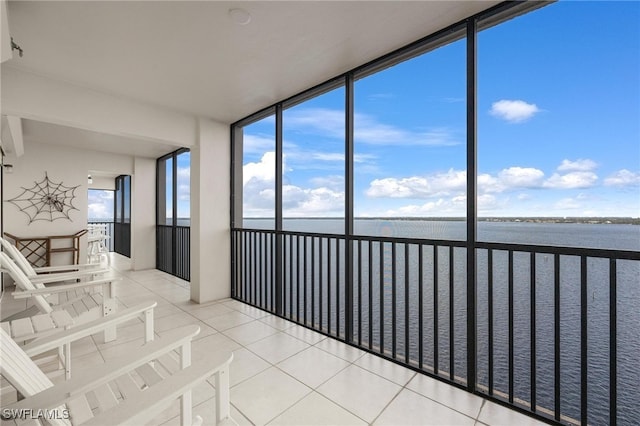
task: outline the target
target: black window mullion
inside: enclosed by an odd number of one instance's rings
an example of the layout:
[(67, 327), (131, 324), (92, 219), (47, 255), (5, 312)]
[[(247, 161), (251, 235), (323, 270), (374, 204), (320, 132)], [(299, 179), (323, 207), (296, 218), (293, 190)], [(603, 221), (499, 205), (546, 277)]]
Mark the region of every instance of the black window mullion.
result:
[(171, 249), (172, 261), (171, 272), (174, 276), (177, 272), (177, 209), (177, 168), (177, 155), (175, 151), (172, 155), (172, 226), (172, 245)]

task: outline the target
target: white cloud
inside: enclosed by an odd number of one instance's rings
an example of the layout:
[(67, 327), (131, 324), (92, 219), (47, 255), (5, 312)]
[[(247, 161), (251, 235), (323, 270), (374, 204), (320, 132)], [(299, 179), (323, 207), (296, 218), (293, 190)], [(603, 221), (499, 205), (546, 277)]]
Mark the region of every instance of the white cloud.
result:
[(555, 189), (581, 189), (593, 187), (597, 180), (597, 176), (595, 173), (588, 171), (575, 171), (563, 175), (555, 173), (548, 179), (544, 182), (543, 186), (546, 188)]
[(490, 114), (501, 119), (503, 119), (509, 122), (516, 123), (523, 122), (529, 119), (539, 112), (541, 111), (535, 104), (531, 104), (521, 100), (500, 100), (493, 103), (490, 112)]
[(478, 209), (483, 210), (487, 210), (495, 208), (497, 204), (497, 199), (494, 195), (490, 194), (483, 194), (479, 195), (477, 200), (478, 204)]
[[(290, 184), (283, 184), (283, 210), (285, 215), (302, 217), (307, 216), (344, 216), (344, 176), (331, 176), (317, 177), (311, 180), (315, 188), (305, 188)], [(243, 213), (245, 217), (273, 216), (275, 212), (275, 152), (265, 152), (259, 162), (246, 163), (243, 167)]]
[(177, 170), (177, 179), (180, 180), (180, 179), (184, 180), (189, 181), (190, 175), (190, 166), (186, 166), (188, 167), (178, 167)]
[(183, 201), (190, 201), (190, 166), (188, 167), (179, 167), (177, 170), (177, 196), (178, 200)]
[[(453, 131), (447, 128), (431, 128), (424, 130), (414, 130), (380, 122), (377, 118), (367, 114), (356, 113), (354, 117), (354, 136), (356, 143), (361, 143), (379, 145), (397, 145), (448, 146), (457, 145), (461, 143), (456, 137)], [(343, 140), (345, 135), (345, 115), (343, 110), (336, 110), (325, 108), (305, 108), (287, 112), (285, 118), (287, 129), (316, 134)]]
[(311, 133), (338, 138), (344, 139), (345, 133), (345, 115), (344, 110), (324, 108), (300, 108), (284, 112), (284, 120), (288, 130), (301, 131), (305, 133)]
[(315, 160), (328, 161), (335, 161), (344, 162), (345, 160), (345, 155), (342, 153), (333, 153), (313, 152), (315, 153), (311, 153), (311, 157)]
[(243, 214), (247, 217), (273, 216), (275, 212), (275, 152), (265, 152), (259, 162), (246, 163), (243, 167)]
[(178, 185), (177, 198), (178, 200), (183, 201), (189, 201), (190, 199), (190, 186), (187, 182), (187, 184)]
[(516, 198), (521, 201), (529, 200), (533, 198), (532, 197), (530, 194), (524, 193), (519, 193)]
[(587, 159), (579, 159), (575, 161), (571, 161), (565, 158), (557, 169), (559, 171), (591, 171), (597, 169), (597, 164), (593, 160)]
[(604, 181), (604, 186), (623, 187), (631, 187), (640, 186), (640, 172), (633, 172), (626, 169), (622, 169), (614, 173), (607, 177)]
[(432, 175), (427, 177), (417, 176), (402, 178), (390, 178), (376, 179), (370, 182), (369, 188), (366, 191), (366, 195), (373, 198), (426, 198), (443, 195), (448, 195), (453, 192), (458, 192), (466, 190), (466, 171), (458, 171), (451, 169), (449, 171)]
[(112, 220), (114, 213), (114, 191), (108, 190), (88, 190), (88, 219), (107, 219)]
[[(372, 198), (427, 198), (462, 193), (466, 192), (466, 171), (450, 169), (449, 171), (425, 176), (415, 176), (400, 178), (384, 178), (371, 181), (369, 187), (366, 191), (366, 195)], [(515, 189), (530, 188), (539, 188), (543, 186), (544, 172), (534, 168), (512, 167), (500, 171), (495, 177), (489, 174), (479, 174), (478, 179), (479, 194), (499, 193)]]
[(275, 182), (275, 152), (270, 151), (264, 153), (260, 161), (261, 162), (249, 163), (243, 165), (243, 185), (245, 185), (252, 180)]
[(113, 219), (114, 211), (113, 204), (109, 205), (101, 203), (89, 203), (88, 206), (88, 218), (93, 219)]
[(415, 146), (450, 146), (459, 145), (460, 141), (456, 139), (452, 131), (446, 128), (434, 128), (424, 131), (414, 131), (376, 122), (371, 118), (360, 114), (356, 114), (355, 121), (354, 138), (357, 143), (363, 143), (375, 145), (392, 145)]
[(577, 199), (573, 198), (563, 198), (555, 203), (554, 206), (556, 209), (563, 210), (572, 210), (579, 209), (583, 206), (582, 205)]
[(324, 187), (329, 188), (336, 191), (343, 191), (345, 186), (345, 180), (343, 175), (331, 175), (327, 176), (321, 176), (310, 179), (310, 183), (316, 187)]
[(435, 201), (431, 201), (420, 205), (409, 205), (389, 210), (383, 213), (382, 216), (394, 217), (431, 216), (464, 216), (466, 207), (466, 197), (462, 196), (449, 199), (441, 198)]
[(373, 101), (391, 99), (395, 98), (395, 95), (392, 93), (378, 93), (376, 94), (372, 94), (367, 97), (368, 101)]
[(510, 167), (499, 172), (498, 177), (501, 184), (508, 188), (535, 188), (540, 186), (544, 177), (544, 172), (538, 169), (522, 167)]
[(283, 188), (283, 214), (290, 217), (293, 216), (301, 217), (310, 216), (344, 216), (345, 197), (343, 191), (336, 191), (326, 187), (312, 188), (303, 188), (292, 185), (285, 185)]
[(243, 151), (247, 153), (263, 153), (267, 151), (275, 150), (275, 135), (270, 136), (264, 135), (260, 135), (250, 134), (249, 132), (245, 132), (243, 136)]

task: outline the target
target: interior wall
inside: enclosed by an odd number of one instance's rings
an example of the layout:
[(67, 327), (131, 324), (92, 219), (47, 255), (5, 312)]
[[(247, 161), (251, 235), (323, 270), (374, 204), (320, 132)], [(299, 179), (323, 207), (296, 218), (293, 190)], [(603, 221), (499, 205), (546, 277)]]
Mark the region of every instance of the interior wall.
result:
[[(4, 175), (3, 207), (4, 221), (4, 231), (19, 237), (32, 237), (73, 234), (85, 228), (87, 224), (88, 204), (87, 193), (88, 185), (87, 178), (89, 170), (101, 170), (118, 174), (134, 174), (133, 157), (128, 156), (76, 149), (62, 146), (25, 141), (25, 154), (12, 161), (13, 173)], [(52, 221), (46, 220), (39, 220), (29, 223), (29, 217), (16, 206), (6, 200), (20, 196), (23, 192), (23, 188), (33, 188), (35, 182), (41, 182), (45, 177), (45, 172), (53, 183), (62, 183), (68, 187), (77, 186), (72, 204), (76, 209), (69, 212), (69, 220), (65, 218)], [(56, 255), (52, 260), (52, 264), (62, 264), (70, 262), (71, 257), (66, 255)], [(80, 242), (80, 263), (86, 262), (86, 236)], [(68, 240), (60, 243), (68, 244)]]

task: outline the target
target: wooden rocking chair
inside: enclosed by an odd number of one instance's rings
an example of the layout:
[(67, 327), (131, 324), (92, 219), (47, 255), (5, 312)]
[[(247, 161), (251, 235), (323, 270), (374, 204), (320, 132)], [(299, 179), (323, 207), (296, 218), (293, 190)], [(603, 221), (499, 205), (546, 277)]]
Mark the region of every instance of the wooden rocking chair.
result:
[[(0, 255), (0, 267), (3, 272), (8, 272), (15, 282), (17, 291), (11, 294), (16, 298), (30, 298), (39, 312), (47, 315), (55, 311), (66, 311), (73, 319), (76, 324), (84, 323), (114, 313), (117, 309), (117, 301), (115, 297), (114, 283), (121, 278), (110, 278), (77, 283), (50, 285), (46, 286), (42, 283), (33, 283), (9, 257), (3, 251)], [(105, 343), (116, 339), (115, 329), (105, 331)], [(20, 314), (3, 320), (11, 320), (33, 315), (33, 312), (26, 311)], [(53, 301), (53, 306), (44, 296), (57, 295), (58, 299)], [(98, 287), (102, 292), (94, 291)]]
[[(102, 332), (115, 326), (140, 317), (144, 323), (144, 343), (154, 340), (154, 309), (158, 303), (154, 301), (140, 303), (130, 308), (122, 310), (117, 313), (75, 327), (72, 320), (62, 328), (56, 324), (55, 313), (67, 313), (63, 311), (53, 311), (51, 315), (43, 314), (33, 317), (0, 323), (0, 327), (17, 343), (25, 343), (20, 347), (26, 354), (33, 358), (47, 353), (54, 349), (58, 349), (57, 358), (57, 369), (62, 367), (67, 381), (71, 376), (71, 343), (97, 333)], [(66, 330), (71, 330), (64, 334), (67, 343), (62, 346), (58, 344), (60, 333)], [(50, 356), (44, 358), (47, 363)]]
[[(134, 353), (84, 371), (68, 381), (54, 385), (23, 350), (4, 331), (0, 329), (0, 374), (26, 399), (1, 407), (4, 416), (41, 420), (54, 425), (99, 425), (146, 424), (175, 400), (180, 399), (181, 424), (185, 426), (193, 424), (191, 389), (215, 374), (216, 396), (216, 409), (215, 418), (217, 424), (235, 424), (230, 416), (229, 387), (229, 365), (233, 358), (233, 353), (214, 354), (205, 361), (191, 366), (191, 341), (200, 331), (196, 325), (177, 330), (165, 337), (147, 343)], [(52, 345), (65, 345), (69, 338), (64, 331)], [(178, 357), (173, 351), (179, 350)], [(197, 424), (203, 420), (198, 417)]]

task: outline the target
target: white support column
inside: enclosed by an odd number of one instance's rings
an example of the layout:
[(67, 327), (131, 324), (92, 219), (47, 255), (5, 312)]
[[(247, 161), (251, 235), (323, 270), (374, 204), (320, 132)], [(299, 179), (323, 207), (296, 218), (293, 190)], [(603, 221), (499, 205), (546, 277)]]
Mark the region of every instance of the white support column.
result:
[(191, 299), (199, 303), (230, 297), (230, 232), (229, 228), (230, 196), (230, 155), (229, 126), (206, 119), (199, 119), (198, 145), (191, 150)]
[(156, 159), (134, 157), (134, 173), (132, 177), (131, 200), (131, 257), (133, 270), (155, 269), (156, 265), (155, 241), (156, 189)]

